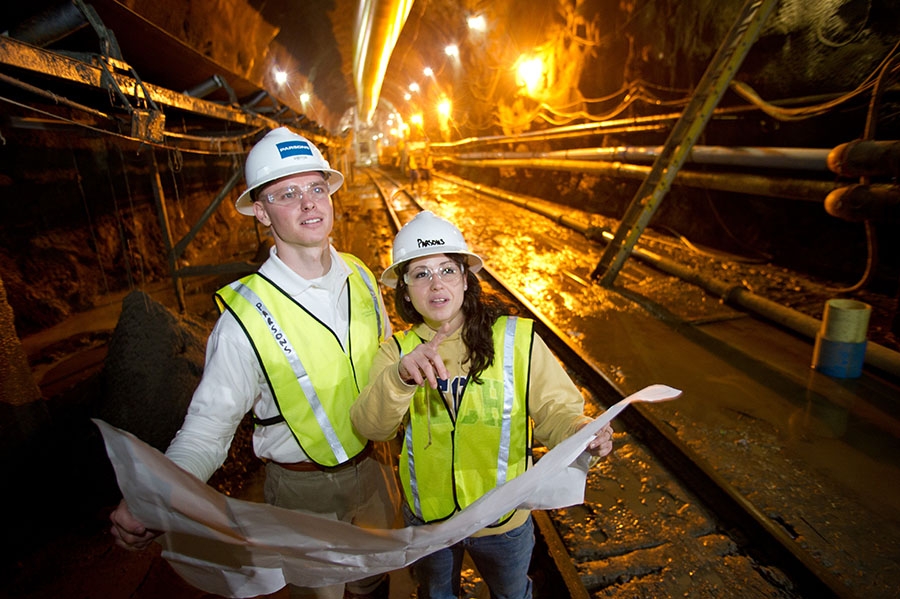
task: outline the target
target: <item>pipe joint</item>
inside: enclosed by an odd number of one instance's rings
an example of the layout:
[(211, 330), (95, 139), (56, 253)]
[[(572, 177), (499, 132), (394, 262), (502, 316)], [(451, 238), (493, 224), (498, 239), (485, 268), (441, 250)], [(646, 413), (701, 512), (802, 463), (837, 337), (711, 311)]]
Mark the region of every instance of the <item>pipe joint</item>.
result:
[(836, 189), (827, 195), (824, 204), (826, 211), (833, 216), (851, 222), (861, 222), (867, 220), (877, 220), (885, 218), (889, 210), (900, 205), (900, 186), (892, 185), (871, 185), (857, 184)]
[(836, 146), (828, 155), (827, 160), (828, 169), (839, 175), (851, 177), (886, 176), (900, 177), (900, 141), (877, 141), (856, 140)]

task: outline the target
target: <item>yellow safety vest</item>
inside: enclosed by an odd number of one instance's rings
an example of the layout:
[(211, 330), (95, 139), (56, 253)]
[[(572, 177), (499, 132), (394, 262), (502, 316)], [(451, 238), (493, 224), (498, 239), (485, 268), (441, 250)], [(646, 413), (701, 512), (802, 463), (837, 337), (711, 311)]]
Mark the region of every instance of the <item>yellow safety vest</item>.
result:
[(367, 441), (353, 429), (348, 414), (362, 387), (367, 384), (371, 362), (385, 334), (382, 303), (374, 276), (359, 260), (348, 254), (340, 254), (354, 268), (349, 277), (350, 324), (349, 329), (349, 355), (345, 351), (335, 333), (263, 275), (255, 273), (232, 283), (215, 293), (219, 310), (228, 309), (236, 318), (248, 336), (263, 370), (275, 403), (298, 443), (307, 456), (319, 465), (330, 467), (341, 464), (356, 456), (365, 448)]
[[(500, 317), (493, 327), (495, 354), (493, 364), (480, 374), (481, 385), (469, 381), (465, 388), (455, 420), (439, 392), (426, 385), (418, 388), (412, 400), (400, 458), (399, 470), (406, 500), (415, 515), (426, 522), (445, 519), (469, 505), (492, 489), (523, 473), (526, 469), (531, 451), (532, 426), (527, 407), (528, 385), (533, 335), (533, 321), (515, 317)], [(410, 352), (423, 340), (410, 331), (394, 335), (403, 355)], [(497, 524), (507, 521), (511, 513), (503, 517)]]

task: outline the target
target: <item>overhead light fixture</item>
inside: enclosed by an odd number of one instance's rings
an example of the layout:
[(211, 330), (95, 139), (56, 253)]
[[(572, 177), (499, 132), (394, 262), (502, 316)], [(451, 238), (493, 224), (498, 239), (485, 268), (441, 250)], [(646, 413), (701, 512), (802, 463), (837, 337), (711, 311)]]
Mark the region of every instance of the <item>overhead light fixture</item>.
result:
[(482, 32), (486, 31), (486, 22), (485, 18), (481, 15), (475, 15), (467, 18), (467, 25), (472, 31)]

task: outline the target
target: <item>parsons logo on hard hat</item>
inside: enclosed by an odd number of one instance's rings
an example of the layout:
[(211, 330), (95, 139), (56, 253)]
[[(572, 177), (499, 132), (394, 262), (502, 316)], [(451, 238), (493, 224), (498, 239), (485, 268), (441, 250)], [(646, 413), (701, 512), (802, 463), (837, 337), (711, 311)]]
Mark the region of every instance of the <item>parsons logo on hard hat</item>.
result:
[(425, 248), (433, 246), (440, 246), (445, 245), (445, 241), (442, 239), (417, 239), (417, 244), (419, 248)]
[(276, 146), (282, 159), (294, 156), (312, 156), (314, 155), (309, 143), (305, 141), (288, 141), (286, 142), (277, 143)]

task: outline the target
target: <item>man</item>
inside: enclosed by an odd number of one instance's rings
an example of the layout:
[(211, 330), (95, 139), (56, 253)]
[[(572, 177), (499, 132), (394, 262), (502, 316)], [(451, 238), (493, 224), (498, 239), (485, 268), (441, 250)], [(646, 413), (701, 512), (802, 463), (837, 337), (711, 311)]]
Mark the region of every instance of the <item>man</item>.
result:
[[(266, 461), (265, 502), (281, 507), (335, 515), (339, 519), (368, 527), (389, 528), (394, 524), (398, 501), (389, 457), (376, 456), (371, 445), (351, 427), (348, 411), (367, 380), (370, 364), (379, 344), (392, 334), (375, 276), (356, 258), (336, 251), (330, 244), (334, 215), (331, 196), (343, 183), (343, 174), (332, 169), (313, 143), (283, 127), (270, 132), (251, 149), (244, 168), (248, 188), (236, 201), (238, 212), (255, 216), (262, 225), (269, 227), (275, 242), (268, 259), (257, 272), (217, 291), (216, 299), (222, 313), (209, 338), (204, 373), (192, 399), (185, 421), (165, 454), (178, 465), (205, 481), (223, 463), (241, 417), (252, 409), (256, 425), (253, 436), (254, 452)], [(130, 512), (124, 500), (110, 516), (118, 545), (132, 550), (147, 547), (160, 532), (147, 530)], [(387, 578), (378, 577), (347, 584), (347, 597), (388, 597)], [(291, 597), (344, 598), (344, 584), (314, 589), (291, 588)]]
[(410, 184), (415, 190), (417, 187), (419, 179), (419, 172), (417, 163), (417, 159), (414, 153), (410, 152), (408, 156), (407, 163), (408, 175), (410, 180)]
[(427, 191), (430, 191), (432, 186), (432, 178), (431, 174), (433, 169), (433, 158), (430, 149), (430, 147), (426, 146), (423, 156), (423, 158), (419, 166), (419, 177), (425, 184)]

